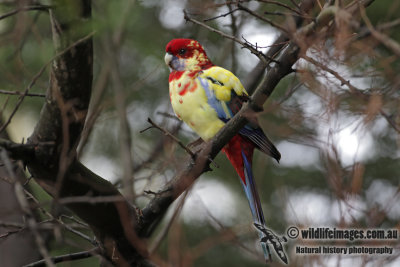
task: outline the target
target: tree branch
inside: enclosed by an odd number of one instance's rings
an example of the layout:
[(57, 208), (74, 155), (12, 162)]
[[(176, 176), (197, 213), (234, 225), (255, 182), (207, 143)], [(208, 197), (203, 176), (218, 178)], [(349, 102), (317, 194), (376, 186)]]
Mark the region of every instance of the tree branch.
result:
[(0, 20), (7, 18), (16, 14), (22, 11), (48, 11), (51, 7), (52, 6), (44, 5), (34, 5), (32, 6), (28, 6), (19, 8), (15, 10), (9, 12), (2, 15), (0, 15)]
[[(52, 257), (49, 259), (54, 263), (58, 263), (62, 262), (78, 260), (87, 258), (92, 257), (99, 253), (99, 248), (95, 248), (90, 250), (74, 253)], [(26, 267), (33, 267), (46, 266), (46, 262), (43, 260), (39, 260), (41, 261), (34, 262), (30, 264), (23, 266)]]

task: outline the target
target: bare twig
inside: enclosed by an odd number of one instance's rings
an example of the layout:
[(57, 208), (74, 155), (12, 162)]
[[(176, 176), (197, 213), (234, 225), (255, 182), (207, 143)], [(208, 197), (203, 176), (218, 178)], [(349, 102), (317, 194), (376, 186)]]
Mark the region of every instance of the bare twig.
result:
[[(13, 95), (17, 95), (21, 96), (25, 94), (24, 93), (19, 91), (14, 91), (0, 90), (0, 94)], [(25, 96), (36, 97), (44, 97), (47, 95), (40, 93), (28, 93), (26, 94), (25, 95)]]
[(170, 137), (193, 158), (197, 155), (193, 152), (184, 144), (177, 138), (162, 127), (153, 122), (149, 117), (147, 120), (152, 126), (141, 131), (139, 132), (141, 133), (151, 128), (155, 128), (159, 130), (165, 134), (165, 135)]
[[(152, 150), (152, 151), (148, 157), (139, 164), (135, 166), (134, 167), (134, 172), (136, 172), (143, 168), (145, 166), (152, 162), (153, 162), (160, 156), (165, 142), (164, 138), (160, 139), (159, 140)], [(173, 135), (177, 134), (181, 129), (182, 125), (183, 122), (176, 117), (168, 113), (162, 113), (168, 118), (172, 117), (173, 118), (179, 121), (177, 125), (169, 132)], [(138, 179), (137, 177), (136, 180)]]
[(65, 204), (82, 203), (96, 204), (97, 203), (107, 203), (126, 200), (123, 196), (97, 196), (99, 197), (91, 196), (75, 196), (73, 197), (65, 197), (58, 199), (58, 203), (65, 205)]
[(14, 10), (2, 15), (0, 15), (0, 20), (7, 18), (16, 14), (22, 11), (47, 11), (52, 7), (48, 5), (36, 5), (34, 6), (28, 6), (19, 8), (15, 10)]
[(205, 19), (204, 18), (203, 22), (207, 22), (213, 20), (223, 17), (225, 17), (233, 13), (238, 10), (240, 9), (238, 8), (234, 9), (233, 9), (228, 12), (225, 13), (211, 18)]
[(303, 58), (314, 65), (331, 74), (340, 81), (342, 85), (346, 85), (350, 90), (351, 92), (363, 97), (366, 96), (362, 93), (363, 92), (351, 84), (349, 80), (344, 79), (339, 73), (333, 70), (325, 65), (310, 57), (304, 54), (303, 53), (302, 58)]
[[(50, 260), (55, 263), (78, 260), (87, 258), (95, 256), (101, 253), (99, 248), (93, 248), (91, 250), (68, 254), (54, 257), (51, 257)], [(24, 266), (25, 267), (33, 267), (46, 266), (46, 264), (45, 260), (39, 260), (41, 261), (34, 262)]]
[(173, 119), (179, 122), (181, 122), (181, 120), (180, 120), (174, 115), (170, 113), (158, 111), (157, 112), (156, 114), (159, 115), (165, 116), (165, 117)]
[[(54, 217), (53, 215), (43, 208), (41, 208), (39, 201), (29, 192), (25, 189), (25, 194), (36, 204), (37, 204), (40, 210), (45, 214), (53, 221), (59, 224), (72, 233), (91, 243), (92, 245), (96, 246), (98, 245), (96, 241), (92, 238), (88, 236), (81, 232), (74, 229), (60, 219)], [(86, 228), (87, 230), (88, 226), (76, 220), (75, 221), (77, 222), (82, 226)]]
[(238, 7), (239, 9), (244, 11), (261, 20), (269, 24), (284, 33), (288, 33), (288, 30), (282, 26), (276, 23), (271, 20), (261, 16), (255, 12), (240, 4), (238, 4)]
[(301, 9), (299, 5), (300, 4), (297, 4), (294, 0), (290, 0), (292, 4), (298, 8), (299, 9)]
[(257, 0), (257, 1), (269, 4), (277, 5), (285, 8), (293, 12), (294, 13), (298, 14), (299, 16), (303, 16), (303, 14), (299, 11), (299, 7), (296, 3), (296, 9), (295, 9), (284, 3), (278, 1), (268, 0)]
[(381, 109), (383, 108), (380, 108), (379, 111), (381, 115), (382, 115), (392, 128), (398, 132), (400, 135), (400, 125), (393, 120), (386, 112)]
[(13, 110), (7, 120), (0, 128), (0, 133), (9, 125), (13, 117), (19, 108), (23, 101), (25, 96), (27, 95), (29, 91), (33, 86), (39, 78), (44, 72), (46, 68), (50, 62), (46, 63), (33, 78), (28, 86), (25, 90), (23, 94), (21, 94)]
[(249, 49), (251, 53), (255, 55), (262, 61), (267, 65), (270, 61), (273, 61), (273, 59), (269, 58), (260, 51), (254, 48), (253, 46), (246, 42), (244, 42), (237, 38), (228, 34), (211, 27), (206, 24), (203, 23), (188, 16), (187, 12), (184, 9), (184, 17), (186, 21), (190, 21), (207, 29), (220, 35), (225, 38), (232, 40), (242, 45), (242, 47)]
[(19, 228), (19, 229), (24, 227), (25, 225), (21, 223), (12, 222), (8, 222), (0, 221), (0, 225), (1, 227), (10, 228)]
[(237, 5), (238, 2), (243, 3), (252, 1), (250, 0), (234, 0), (232, 1), (226, 1), (222, 3), (218, 3), (207, 5), (206, 8), (213, 8), (225, 6), (230, 5)]

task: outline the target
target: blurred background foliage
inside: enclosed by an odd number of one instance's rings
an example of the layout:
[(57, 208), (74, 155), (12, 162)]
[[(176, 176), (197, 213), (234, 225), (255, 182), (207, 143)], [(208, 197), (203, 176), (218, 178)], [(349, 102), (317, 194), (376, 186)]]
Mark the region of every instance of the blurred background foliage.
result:
[[(307, 54), (337, 72), (370, 97), (366, 100), (355, 94), (328, 72), (302, 59), (295, 66), (298, 71), (282, 80), (267, 103), (259, 117), (260, 124), (282, 153), (280, 165), (257, 152), (255, 156), (254, 169), (268, 226), (283, 235), (291, 224), (301, 227), (399, 228), (400, 210), (399, 181), (400, 174), (399, 129), (399, 56), (369, 35), (356, 39), (362, 30), (367, 31), (362, 18), (357, 32), (346, 32), (346, 26), (311, 49)], [(165, 45), (173, 38), (193, 38), (200, 41), (215, 64), (232, 70), (243, 82), (259, 60), (247, 50), (215, 33), (185, 21), (182, 10), (187, 10), (189, 15), (201, 20), (228, 13), (229, 9), (224, 1), (166, 0), (118, 1), (92, 0), (94, 40), (94, 87), (89, 120), (93, 122), (86, 130), (87, 135), (80, 147), (80, 158), (88, 168), (120, 187), (122, 173), (119, 140), (119, 118), (116, 111), (115, 86), (122, 86), (131, 135), (136, 198), (131, 201), (143, 208), (152, 195), (144, 194), (144, 190), (156, 191), (181, 168), (187, 155), (174, 143), (157, 130), (140, 131), (148, 127), (147, 118), (151, 118), (187, 143), (197, 139), (190, 129), (173, 118), (168, 95), (168, 69), (163, 62)], [(244, 194), (233, 169), (222, 154), (215, 160), (219, 166), (199, 179), (189, 193), (178, 220), (174, 221), (164, 239), (157, 240), (179, 204), (171, 208), (164, 222), (149, 243), (155, 249), (154, 256), (157, 261), (174, 266), (264, 266), (255, 231), (251, 225), (251, 217)], [(48, 12), (44, 10), (20, 11), (0, 20), (0, 90), (23, 92), (41, 68), (51, 60), (55, 53), (53, 46)], [(270, 45), (279, 34), (276, 29), (243, 11), (237, 11), (206, 23), (210, 26), (263, 47)], [(399, 264), (398, 256), (374, 258), (370, 255), (345, 258), (337, 256), (305, 257), (294, 254), (296, 242), (291, 241), (286, 246), (291, 266), (317, 265), (330, 266), (375, 266), (379, 263)], [(44, 97), (26, 97), (7, 129), (13, 141), (20, 142), (30, 135), (39, 116)], [(399, 1), (381, 0), (375, 2), (365, 11), (374, 28), (398, 21), (395, 25), (385, 29), (385, 34), (400, 43), (399, 24), (400, 5)], [(60, 230), (48, 231), (48, 246), (53, 256), (91, 248), (88, 242)], [(250, 9), (280, 24), (286, 22), (288, 10), (281, 6), (261, 1), (243, 1)], [(51, 5), (53, 1), (0, 1), (0, 16), (19, 8), (38, 5)], [(0, 106), (4, 123), (15, 107), (18, 96), (0, 94)], [(29, 92), (44, 94), (48, 86), (49, 67)], [(31, 180), (30, 189), (45, 207), (49, 209), (50, 198)], [(90, 258), (85, 260), (63, 263), (57, 266), (98, 266), (98, 259)], [(340, 41), (340, 34), (355, 35), (352, 42)], [(317, 2), (309, 15), (314, 16), (320, 11)], [(288, 1), (281, 2), (294, 8), (293, 1)], [(344, 5), (353, 1), (338, 1)], [(277, 259), (271, 266), (280, 265)], [(385, 111), (387, 119), (378, 110)], [(399, 247), (399, 242), (391, 246)]]

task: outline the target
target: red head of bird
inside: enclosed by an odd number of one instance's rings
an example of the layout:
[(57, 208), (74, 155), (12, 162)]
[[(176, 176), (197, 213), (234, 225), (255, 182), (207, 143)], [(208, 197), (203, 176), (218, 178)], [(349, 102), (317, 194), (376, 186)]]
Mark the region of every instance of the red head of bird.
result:
[(198, 71), (210, 68), (213, 64), (209, 59), (205, 51), (198, 41), (190, 39), (173, 39), (167, 44), (166, 48), (165, 63), (169, 66), (171, 71)]

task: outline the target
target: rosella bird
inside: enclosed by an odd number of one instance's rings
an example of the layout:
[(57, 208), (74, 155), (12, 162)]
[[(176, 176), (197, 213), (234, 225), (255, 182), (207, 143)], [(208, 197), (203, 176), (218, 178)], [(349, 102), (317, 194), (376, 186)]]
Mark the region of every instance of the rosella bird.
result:
[[(238, 78), (228, 70), (214, 65), (207, 56), (202, 46), (196, 40), (186, 39), (174, 39), (167, 44), (166, 48), (165, 63), (170, 67), (169, 84), (169, 94), (174, 113), (189, 126), (205, 141), (211, 139), (240, 109), (243, 102), (248, 100), (248, 94)], [(255, 147), (279, 161), (281, 155), (256, 122), (250, 122), (238, 132), (223, 149), (239, 176), (251, 209), (254, 222), (265, 227), (265, 222), (260, 200), (256, 187), (251, 168), (253, 152)], [(267, 261), (269, 253), (267, 245), (265, 241), (261, 246)], [(260, 230), (260, 238), (266, 237)]]

